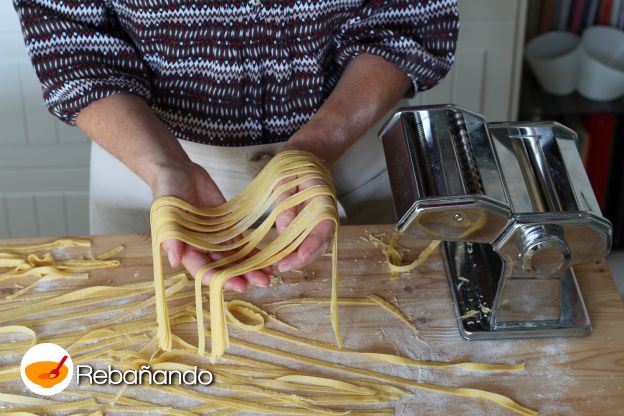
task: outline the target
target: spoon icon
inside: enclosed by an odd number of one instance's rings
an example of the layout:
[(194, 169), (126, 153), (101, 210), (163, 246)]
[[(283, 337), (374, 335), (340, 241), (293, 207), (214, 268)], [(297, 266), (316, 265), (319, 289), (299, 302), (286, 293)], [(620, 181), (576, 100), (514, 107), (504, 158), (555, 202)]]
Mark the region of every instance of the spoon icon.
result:
[(69, 357), (65, 354), (57, 366), (52, 370), (48, 373), (43, 373), (38, 377), (41, 378), (46, 378), (53, 379), (58, 377), (60, 373), (60, 370), (67, 359)]

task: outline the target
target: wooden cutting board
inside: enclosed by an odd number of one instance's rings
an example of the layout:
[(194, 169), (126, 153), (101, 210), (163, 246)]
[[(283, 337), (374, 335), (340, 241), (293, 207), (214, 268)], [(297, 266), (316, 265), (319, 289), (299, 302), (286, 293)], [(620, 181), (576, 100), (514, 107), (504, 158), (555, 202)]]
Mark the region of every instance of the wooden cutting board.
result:
[[(486, 341), (465, 341), (460, 337), (440, 253), (436, 252), (421, 268), (391, 280), (381, 249), (366, 239), (369, 234), (385, 234), (387, 239), (392, 231), (390, 226), (345, 226), (340, 234), (339, 265), (341, 276), (340, 295), (346, 297), (364, 296), (374, 293), (397, 305), (420, 329), (418, 336), (379, 308), (362, 306), (344, 306), (340, 308), (343, 336), (347, 347), (360, 350), (393, 352), (423, 360), (496, 362), (511, 363), (526, 361), (526, 371), (518, 373), (484, 374), (458, 370), (406, 369), (397, 375), (436, 384), (478, 388), (509, 396), (516, 401), (545, 415), (615, 415), (624, 413), (624, 304), (619, 296), (606, 262), (602, 261), (574, 268), (593, 324), (594, 333), (589, 337)], [(246, 299), (259, 305), (290, 298), (330, 296), (331, 257), (325, 256), (306, 269), (283, 274), (283, 283), (267, 288), (254, 288), (244, 295), (230, 293), (225, 297)], [(122, 261), (121, 268), (93, 272), (89, 284), (152, 280), (150, 241), (148, 235), (134, 235), (92, 237), (94, 254), (122, 244), (127, 248), (118, 256)], [(495, 405), (476, 400), (418, 391), (414, 395), (396, 404), (396, 414), (418, 414), (514, 414)], [(279, 317), (301, 328), (297, 335), (334, 343), (326, 305), (305, 305), (279, 310)], [(417, 254), (427, 241), (410, 241), (407, 256)], [(18, 240), (0, 240), (0, 246), (13, 244), (39, 242), (51, 239), (22, 239)], [(85, 282), (71, 283), (59, 281), (58, 287), (83, 286)], [(0, 290), (0, 296), (7, 291), (8, 281)]]

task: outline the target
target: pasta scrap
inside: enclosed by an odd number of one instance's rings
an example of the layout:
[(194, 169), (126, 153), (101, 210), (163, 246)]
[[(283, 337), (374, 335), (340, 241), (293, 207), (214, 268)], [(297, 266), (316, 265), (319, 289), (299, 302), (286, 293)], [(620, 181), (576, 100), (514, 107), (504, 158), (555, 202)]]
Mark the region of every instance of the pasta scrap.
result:
[[(24, 335), (31, 339), (0, 346), (2, 356), (17, 356), (35, 342), (53, 342), (68, 349), (75, 363), (103, 363), (118, 368), (136, 368), (149, 363), (153, 369), (171, 369), (182, 370), (195, 366), (215, 372), (215, 387), (227, 394), (212, 394), (211, 389), (201, 390), (179, 386), (145, 386), (155, 391), (174, 396), (180, 404), (185, 398), (202, 404), (183, 408), (174, 408), (161, 404), (157, 396), (148, 395), (129, 386), (113, 394), (99, 389), (69, 388), (62, 393), (69, 398), (61, 401), (1, 393), (0, 398), (4, 405), (3, 413), (22, 415), (26, 414), (77, 411), (98, 416), (102, 412), (124, 413), (158, 413), (185, 416), (192, 416), (206, 413), (222, 415), (244, 412), (259, 412), (264, 414), (299, 415), (378, 415), (393, 414), (393, 409), (385, 406), (416, 389), (421, 389), (488, 400), (525, 415), (535, 415), (532, 411), (503, 396), (481, 390), (439, 386), (348, 366), (340, 363), (312, 358), (303, 354), (306, 350), (330, 351), (344, 358), (359, 357), (382, 362), (395, 366), (409, 365), (428, 366), (441, 369), (452, 367), (472, 371), (519, 371), (521, 366), (471, 363), (437, 363), (419, 362), (399, 355), (359, 352), (298, 337), (264, 326), (270, 322), (283, 327), (289, 326), (260, 307), (243, 300), (233, 300), (224, 305), (229, 325), (243, 331), (279, 340), (278, 346), (286, 342), (298, 346), (302, 353), (293, 353), (244, 341), (234, 336), (230, 338), (233, 345), (295, 363), (293, 368), (253, 358), (224, 354), (218, 367), (206, 367), (202, 359), (210, 355), (197, 355), (197, 348), (175, 334), (171, 335), (172, 349), (169, 353), (160, 351), (154, 337), (157, 331), (154, 315), (156, 300), (147, 281), (109, 286), (97, 286), (24, 295), (20, 301), (1, 300), (2, 320), (10, 323), (0, 329), (0, 334)], [(170, 327), (178, 333), (195, 322), (194, 309), (185, 303), (194, 297), (194, 286), (184, 273), (164, 277), (163, 286), (169, 302), (182, 302), (169, 305)], [(60, 320), (66, 321), (67, 332), (51, 336), (38, 336), (32, 328), (42, 328)], [(19, 361), (0, 366), (0, 382), (19, 378)], [(343, 300), (345, 304), (385, 307), (370, 297)], [(91, 326), (80, 323), (86, 317), (92, 318), (100, 315), (107, 317), (104, 325)], [(48, 312), (54, 309), (65, 314), (49, 318)], [(85, 312), (70, 313), (78, 308), (87, 308)], [(210, 320), (212, 314), (202, 309), (202, 313)], [(398, 310), (384, 308), (395, 316)], [(323, 370), (342, 373), (328, 375)]]
[[(117, 247), (102, 254), (96, 258), (85, 258), (81, 256), (60, 260), (56, 258), (50, 250), (68, 247), (91, 247), (90, 240), (62, 239), (47, 243), (20, 245), (0, 248), (0, 268), (10, 270), (0, 273), (0, 282), (25, 276), (33, 276), (40, 277), (37, 281), (7, 296), (7, 299), (14, 299), (29, 291), (34, 287), (42, 283), (62, 278), (79, 279), (86, 279), (89, 275), (87, 271), (115, 267), (120, 265), (119, 261), (109, 259), (124, 250), (123, 246)], [(35, 254), (43, 250), (44, 254)]]

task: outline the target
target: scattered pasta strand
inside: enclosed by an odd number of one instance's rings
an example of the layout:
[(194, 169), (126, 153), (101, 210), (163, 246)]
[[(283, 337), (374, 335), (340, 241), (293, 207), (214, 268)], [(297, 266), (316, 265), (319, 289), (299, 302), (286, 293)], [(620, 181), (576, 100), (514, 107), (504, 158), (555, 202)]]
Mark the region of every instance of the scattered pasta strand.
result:
[(42, 283), (48, 282), (62, 278), (68, 278), (74, 280), (83, 280), (88, 278), (90, 276), (86, 273), (81, 273), (79, 274), (73, 274), (65, 276), (61, 276), (49, 275), (42, 277), (28, 286), (22, 288), (11, 294), (6, 297), (7, 300), (12, 300), (28, 292), (33, 288)]
[[(364, 298), (338, 298), (338, 305), (358, 305), (371, 306), (378, 305), (398, 318), (416, 332), (418, 332), (418, 328), (397, 308), (377, 295), (372, 294)], [(307, 304), (326, 304), (331, 302), (331, 298), (296, 298), (267, 304), (267, 305), (273, 307), (275, 312), (282, 308), (291, 306)]]
[[(391, 354), (362, 352), (352, 350), (344, 348), (340, 349), (331, 345), (312, 340), (301, 338), (270, 329), (265, 327), (263, 315), (257, 312), (257, 307), (245, 302), (239, 301), (231, 306), (228, 301), (226, 305), (227, 315), (230, 322), (236, 327), (245, 331), (259, 332), (274, 338), (301, 346), (311, 347), (325, 351), (341, 353), (393, 364), (420, 367), (446, 368), (455, 367), (470, 371), (482, 371), (486, 372), (499, 371), (520, 371), (525, 369), (525, 363), (511, 365), (499, 364), (487, 364), (468, 362), (459, 363), (423, 361)], [(375, 299), (376, 304), (402, 320), (406, 317), (399, 311), (377, 296), (371, 294), (370, 299)], [(244, 323), (239, 320), (234, 312), (242, 315), (247, 318), (255, 320), (253, 325)]]
[(29, 254), (44, 251), (48, 251), (61, 248), (78, 247), (91, 247), (91, 241), (84, 239), (60, 239), (52, 242), (33, 244), (17, 245), (5, 247), (0, 247), (0, 252), (19, 254)]
[[(311, 367), (339, 371), (348, 377), (342, 378), (319, 376), (315, 371), (310, 373), (252, 359), (225, 354), (223, 359), (236, 365), (221, 364), (213, 370), (219, 380), (217, 386), (233, 394), (227, 398), (178, 387), (168, 388), (166, 392), (179, 397), (202, 401), (206, 404), (188, 409), (172, 409), (164, 406), (127, 397), (132, 388), (119, 395), (113, 395), (102, 392), (70, 391), (66, 394), (82, 394), (83, 398), (105, 400), (105, 404), (95, 404), (91, 401), (80, 400), (66, 403), (34, 401), (24, 396), (11, 397), (7, 402), (29, 406), (9, 409), (22, 412), (87, 410), (92, 411), (105, 410), (125, 413), (140, 412), (162, 413), (185, 416), (205, 411), (223, 414), (247, 411), (289, 415), (344, 414), (347, 410), (332, 408), (336, 406), (376, 405), (388, 402), (408, 393), (408, 387), (424, 388), (440, 392), (488, 399), (524, 414), (532, 414), (510, 400), (498, 395), (489, 395), (478, 390), (450, 388), (419, 383), (366, 370), (362, 370), (256, 345), (232, 337), (232, 344), (264, 354), (277, 354), (281, 358)], [(51, 337), (42, 338), (40, 342), (54, 342), (69, 349), (75, 363), (87, 363), (95, 360), (106, 362), (119, 368), (134, 367), (150, 362), (154, 369), (184, 369), (197, 359), (196, 348), (172, 334), (176, 347), (170, 352), (153, 354), (148, 346), (156, 347), (157, 343), (149, 333), (155, 333), (153, 318), (143, 310), (154, 306), (156, 300), (146, 292), (144, 283), (132, 283), (120, 286), (108, 286), (60, 291), (55, 296), (43, 300), (50, 306), (59, 303), (90, 300), (96, 301), (89, 309), (96, 309), (118, 297), (137, 293), (143, 297), (132, 303), (103, 308), (115, 308), (120, 312), (114, 315), (130, 320), (89, 331), (81, 330)], [(258, 328), (270, 315), (261, 308), (241, 299), (226, 303), (230, 315), (246, 318), (249, 330), (268, 336), (284, 336), (278, 331)], [(193, 288), (181, 273), (166, 278), (164, 284), (168, 292), (192, 297)], [(188, 305), (170, 306), (172, 329), (194, 322), (192, 311), (188, 311)], [(4, 366), (0, 371), (0, 380), (19, 378), (19, 368), (8, 369)], [(391, 414), (393, 409), (351, 410), (348, 414)], [(1, 333), (33, 335), (28, 329), (2, 329)], [(251, 401), (235, 395), (247, 391), (260, 395)], [(297, 339), (301, 346), (307, 348), (319, 348), (308, 340)], [(342, 354), (349, 355), (349, 350), (341, 350), (331, 345), (321, 344)], [(369, 306), (378, 305), (369, 298), (357, 303), (367, 302)], [(290, 389), (295, 395), (279, 393), (283, 389)], [(319, 390), (325, 386), (334, 387), (327, 391)], [(184, 356), (185, 361), (177, 360), (177, 356)], [(21, 308), (14, 303), (14, 309)], [(135, 343), (138, 349), (131, 349)]]
[(0, 252), (0, 268), (10, 268), (11, 270), (0, 273), (0, 282), (12, 279), (16, 279), (27, 276), (35, 276), (41, 278), (33, 283), (7, 296), (7, 300), (14, 299), (29, 291), (39, 284), (62, 278), (79, 279), (85, 279), (89, 277), (88, 271), (120, 266), (119, 260), (109, 259), (123, 250), (123, 246), (112, 249), (95, 258), (86, 259), (82, 256), (58, 261), (50, 251), (42, 254), (28, 253), (29, 248), (34, 251), (53, 250), (63, 247), (90, 247), (91, 243), (87, 240), (63, 239), (48, 243), (29, 245), (19, 245), (0, 248), (5, 252)]
[[(37, 342), (52, 342), (68, 349), (75, 364), (97, 362), (124, 369), (136, 369), (148, 363), (154, 369), (185, 370), (195, 366), (213, 371), (216, 376), (214, 387), (227, 393), (213, 394), (209, 388), (203, 391), (175, 386), (143, 386), (177, 398), (202, 403), (185, 409), (176, 409), (151, 401), (159, 399), (128, 386), (114, 394), (98, 390), (66, 390), (63, 394), (74, 398), (67, 402), (1, 393), (0, 400), (5, 404), (0, 413), (19, 415), (56, 412), (101, 416), (102, 412), (127, 413), (157, 413), (186, 416), (208, 413), (212, 415), (228, 415), (243, 412), (290, 415), (384, 415), (393, 413), (393, 408), (381, 407), (417, 389), (487, 400), (522, 414), (531, 415), (536, 413), (503, 396), (482, 390), (440, 386), (402, 378), (284, 351), (231, 337), (229, 341), (235, 346), (297, 364), (293, 368), (253, 358), (224, 354), (218, 367), (205, 367), (206, 358), (215, 358), (213, 353), (198, 353), (197, 347), (180, 338), (181, 332), (206, 317), (214, 329), (213, 319), (224, 319), (226, 337), (228, 324), (236, 331), (252, 332), (306, 349), (336, 353), (344, 357), (363, 358), (393, 365), (444, 368), (451, 367), (471, 371), (518, 371), (523, 365), (511, 365), (468, 363), (433, 363), (390, 354), (360, 352), (295, 336), (264, 326), (268, 321), (292, 331), (296, 328), (244, 299), (225, 302), (220, 294), (223, 316), (202, 310), (203, 292), (182, 272), (160, 279), (162, 292), (154, 294), (154, 282), (140, 282), (109, 286), (91, 286), (40, 293), (22, 292), (18, 298), (0, 300), (0, 336), (25, 336), (25, 340), (0, 344), (0, 355), (18, 359), (25, 350)], [(274, 248), (251, 252), (214, 266), (218, 273), (230, 268), (233, 273), (264, 264), (297, 247), (314, 225), (325, 219), (332, 220), (335, 207), (330, 190), (326, 190), (327, 201), (314, 201), (315, 191), (287, 202), (281, 208), (314, 199), (306, 205), (316, 221), (293, 222), (291, 234), (278, 236), (270, 245)], [(227, 233), (183, 230), (191, 239), (222, 247), (236, 245), (240, 252), (250, 247), (255, 248), (268, 232), (267, 225), (232, 243), (225, 237), (241, 230), (229, 230), (244, 221), (248, 222), (240, 208), (246, 206), (245, 199), (239, 198), (230, 203), (231, 215), (218, 210), (188, 227), (205, 228), (227, 226)], [(329, 303), (336, 337), (339, 332), (335, 306), (342, 304), (377, 306), (407, 324), (411, 322), (398, 308), (380, 297), (341, 299), (337, 296), (337, 273), (332, 280), (332, 289), (330, 298), (292, 300), (274, 303), (277, 308), (298, 303)], [(0, 259), (14, 262), (12, 267), (39, 268), (54, 260), (51, 254), (7, 253)], [(96, 267), (120, 252), (118, 247), (93, 258), (76, 257), (64, 265), (77, 268), (89, 264)], [(163, 311), (159, 302), (164, 303), (171, 350), (163, 352), (160, 348), (161, 321), (154, 322), (154, 312)], [(19, 379), (19, 361), (0, 366), (0, 382)], [(61, 322), (66, 332), (55, 335), (37, 334), (40, 329)], [(166, 218), (192, 218), (191, 213), (185, 208), (174, 208)], [(163, 226), (163, 238), (172, 238), (177, 226)], [(198, 295), (201, 313), (186, 303)], [(332, 266), (335, 274), (337, 241), (334, 236)], [(340, 377), (319, 374), (319, 370), (341, 373)], [(299, 164), (281, 167), (289, 172), (297, 171)], [(254, 190), (252, 201), (259, 201), (259, 190)], [(96, 319), (95, 323), (84, 325), (83, 318)], [(98, 315), (106, 316), (106, 321), (97, 322)], [(316, 167), (307, 165), (307, 171), (316, 172)], [(38, 245), (45, 251), (51, 247)], [(304, 177), (295, 180), (303, 184)]]
[(372, 242), (375, 245), (381, 247), (386, 259), (389, 269), (392, 274), (392, 279), (397, 278), (400, 273), (408, 273), (425, 263), (432, 253), (438, 248), (440, 241), (436, 240), (430, 241), (428, 245), (418, 254), (417, 258), (408, 264), (404, 264), (402, 258), (402, 254), (400, 250), (398, 242), (400, 235), (398, 232), (394, 232), (391, 237), (388, 243), (385, 243), (380, 236), (370, 235), (363, 240)]
[(125, 246), (121, 245), (104, 252), (100, 254), (95, 257), (96, 260), (107, 260), (121, 253), (125, 248)]
[(0, 335), (12, 334), (19, 333), (27, 336), (31, 338), (29, 346), (35, 345), (37, 342), (37, 336), (34, 330), (30, 328), (23, 326), (17, 325), (8, 326), (0, 327)]
[[(282, 308), (293, 306), (296, 306), (308, 304), (328, 304), (331, 302), (331, 298), (327, 297), (302, 297), (267, 303), (265, 306), (272, 307), (275, 312)], [(352, 305), (373, 306), (377, 304), (377, 303), (370, 299), (366, 298), (350, 298), (342, 297), (338, 299), (338, 305)]]
[(417, 333), (418, 333), (418, 329), (416, 325), (411, 322), (399, 309), (385, 300), (379, 296), (374, 294), (371, 294), (366, 297), (371, 300), (385, 310), (389, 312), (398, 318)]
[(435, 385), (370, 371), (351, 367), (293, 353), (289, 353), (276, 349), (252, 343), (238, 339), (232, 339), (233, 344), (250, 350), (255, 352), (269, 355), (283, 359), (309, 365), (347, 373), (353, 375), (371, 378), (384, 382), (405, 387), (414, 387), (420, 389), (437, 392), (466, 397), (479, 398), (487, 400), (524, 415), (534, 416), (538, 413), (522, 406), (505, 396), (481, 390), (468, 388), (458, 388)]
[[(369, 235), (369, 240), (377, 245), (381, 245), (387, 261), (389, 268), (392, 273), (392, 278), (397, 278), (400, 273), (408, 273), (425, 263), (429, 256), (439, 247), (440, 240), (433, 240), (418, 254), (417, 258), (407, 264), (403, 264), (402, 255), (400, 251), (398, 241), (400, 237), (400, 233), (395, 231), (386, 245), (380, 237)], [(484, 212), (480, 212), (478, 218), (472, 222), (466, 216), (462, 222), (452, 224), (457, 227), (460, 227), (465, 231), (459, 236), (455, 238), (459, 239), (465, 238), (469, 240), (474, 233), (482, 228), (486, 221), (487, 217)], [(441, 237), (438, 233), (418, 222), (415, 226), (425, 230), (427, 234), (435, 238)]]
[(415, 260), (407, 264), (401, 264), (401, 257), (399, 252), (396, 248), (398, 240), (398, 233), (394, 233), (391, 239), (386, 252), (386, 257), (391, 271), (395, 276), (399, 273), (408, 273), (425, 263), (431, 254), (438, 248), (440, 241), (436, 240), (431, 241), (419, 254)]

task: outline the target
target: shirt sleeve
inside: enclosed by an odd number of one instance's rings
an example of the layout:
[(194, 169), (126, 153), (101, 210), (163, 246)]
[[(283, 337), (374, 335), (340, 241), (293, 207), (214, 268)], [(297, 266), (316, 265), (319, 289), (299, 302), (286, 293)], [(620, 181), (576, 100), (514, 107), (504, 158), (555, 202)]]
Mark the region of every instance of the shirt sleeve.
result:
[(77, 1), (55, 0), (13, 0), (21, 24), (27, 50), (42, 86), (44, 100), (50, 112), (66, 123), (74, 126), (77, 115), (82, 109), (92, 102), (114, 94), (124, 92), (150, 99), (150, 87), (148, 69), (114, 15), (102, 0)]
[(456, 0), (399, 0), (391, 1), (371, 0), (345, 21), (337, 31), (331, 56), (332, 66), (331, 74), (337, 79), (351, 60), (360, 54), (366, 53), (379, 56), (392, 63), (405, 72), (412, 82), (412, 87), (406, 97), (414, 96), (416, 92), (428, 90), (440, 82), (445, 76), (453, 63), (459, 28), (459, 15)]

